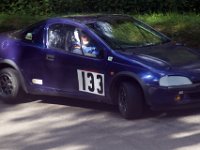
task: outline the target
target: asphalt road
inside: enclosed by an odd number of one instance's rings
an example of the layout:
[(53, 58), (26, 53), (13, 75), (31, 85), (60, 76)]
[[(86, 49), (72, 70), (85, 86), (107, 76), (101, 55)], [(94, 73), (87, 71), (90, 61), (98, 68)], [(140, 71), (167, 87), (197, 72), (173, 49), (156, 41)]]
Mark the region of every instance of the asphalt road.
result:
[(200, 150), (200, 108), (198, 109), (182, 110), (170, 112), (155, 112), (147, 111), (145, 115), (141, 119), (128, 121), (122, 118), (118, 113), (115, 107), (107, 105), (88, 102), (83, 102), (79, 100), (64, 99), (62, 98), (38, 97), (36, 100), (25, 103), (16, 105), (7, 105), (0, 102), (0, 150), (41, 150), (45, 149), (56, 150)]

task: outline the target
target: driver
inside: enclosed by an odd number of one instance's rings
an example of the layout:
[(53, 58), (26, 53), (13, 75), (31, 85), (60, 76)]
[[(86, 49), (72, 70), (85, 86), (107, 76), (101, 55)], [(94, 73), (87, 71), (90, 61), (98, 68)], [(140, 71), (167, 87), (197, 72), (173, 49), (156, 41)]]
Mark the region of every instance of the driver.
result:
[(87, 35), (83, 34), (81, 36), (82, 45), (83, 53), (87, 56), (91, 56), (96, 57), (99, 53), (96, 48), (91, 41)]
[(71, 49), (72, 53), (81, 54), (81, 55), (83, 54), (87, 56), (96, 57), (99, 53), (100, 52), (96, 50), (98, 49), (94, 46), (93, 42), (91, 42), (90, 38), (85, 34), (84, 33), (80, 33), (76, 28), (75, 30), (72, 37), (72, 44)]

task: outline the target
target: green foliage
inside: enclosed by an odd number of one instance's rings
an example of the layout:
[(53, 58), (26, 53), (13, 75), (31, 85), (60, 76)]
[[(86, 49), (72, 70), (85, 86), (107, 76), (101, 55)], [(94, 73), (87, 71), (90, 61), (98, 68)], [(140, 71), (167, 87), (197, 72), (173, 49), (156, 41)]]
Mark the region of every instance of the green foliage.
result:
[[(183, 15), (176, 13), (165, 13), (167, 14), (159, 13), (153, 13), (155, 14), (136, 15), (135, 17), (139, 19), (139, 20), (143, 20), (145, 23), (149, 24), (158, 30), (167, 35), (174, 40), (178, 42), (185, 43), (187, 46), (196, 48), (200, 49), (200, 19), (200, 15), (193, 13), (181, 14)], [(18, 29), (26, 26), (42, 19), (47, 18), (47, 16), (42, 16), (22, 15), (12, 15), (0, 14), (0, 32), (2, 32), (14, 29)]]
[(191, 47), (198, 48), (200, 49), (200, 24), (200, 15), (192, 13), (182, 14), (172, 13), (169, 13), (165, 14), (155, 14), (137, 15), (136, 17), (145, 22), (149, 24), (158, 30), (172, 38), (174, 40), (178, 42), (184, 43), (189, 46)]
[(19, 14), (43, 15), (58, 14), (81, 13), (103, 13), (101, 12), (110, 13), (132, 13), (130, 14), (139, 13), (155, 13), (160, 12), (164, 13), (169, 12), (181, 12), (179, 13), (187, 12), (191, 12), (200, 13), (200, 0), (191, 0), (193, 1), (187, 0), (62, 0), (56, 1), (58, 0), (1, 0), (0, 5), (0, 13)]
[(1, 0), (0, 6), (1, 10), (1, 13), (16, 14), (23, 14), (40, 15), (46, 15), (52, 12), (51, 8), (53, 8), (50, 5), (50, 1), (48, 0), (3, 0), (3, 1)]

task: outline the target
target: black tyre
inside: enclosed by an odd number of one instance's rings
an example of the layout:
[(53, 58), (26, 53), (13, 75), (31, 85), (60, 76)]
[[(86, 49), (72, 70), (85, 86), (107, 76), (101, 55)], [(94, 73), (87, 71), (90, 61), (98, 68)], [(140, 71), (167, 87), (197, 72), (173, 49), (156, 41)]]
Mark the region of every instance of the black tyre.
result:
[(21, 89), (20, 80), (20, 79), (18, 75), (17, 71), (11, 68), (7, 68), (0, 70), (0, 95), (1, 101), (2, 99), (5, 103), (14, 104), (20, 102), (23, 94), (23, 90)]
[(143, 98), (143, 94), (139, 86), (136, 84), (129, 82), (123, 82), (122, 84), (121, 82), (118, 92), (118, 104), (119, 110), (123, 117), (127, 119), (132, 119), (141, 117), (141, 116), (143, 112), (143, 106), (144, 101)]

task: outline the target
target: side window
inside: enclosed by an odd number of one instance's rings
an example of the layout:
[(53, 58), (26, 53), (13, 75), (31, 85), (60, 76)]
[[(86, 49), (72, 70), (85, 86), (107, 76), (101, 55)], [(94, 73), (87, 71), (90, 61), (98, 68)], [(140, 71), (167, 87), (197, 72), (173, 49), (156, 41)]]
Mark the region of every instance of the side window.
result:
[(99, 44), (96, 44), (94, 40), (88, 36), (85, 32), (83, 32), (79, 29), (73, 26), (66, 25), (62, 24), (54, 24), (50, 26), (48, 30), (48, 40), (47, 44), (48, 48), (50, 48), (67, 51), (74, 54), (83, 55), (91, 57), (96, 57), (98, 58), (102, 57), (102, 52), (103, 52), (99, 46), (96, 46)]
[(43, 37), (44, 29), (44, 25), (38, 25), (36, 26), (35, 26), (29, 29), (24, 33), (23, 38), (26, 42), (32, 43), (37, 45), (39, 46), (43, 46)]
[(51, 48), (66, 51), (70, 51), (74, 45), (75, 46), (78, 43), (77, 38), (78, 34), (75, 34), (75, 27), (67, 25), (61, 24), (54, 24), (50, 26), (48, 30), (48, 40), (47, 44), (48, 48)]
[(51, 25), (49, 28), (48, 33), (48, 48), (52, 48), (64, 50), (65, 48), (65, 35), (66, 31), (64, 31), (64, 26), (61, 24), (53, 24), (55, 25)]

